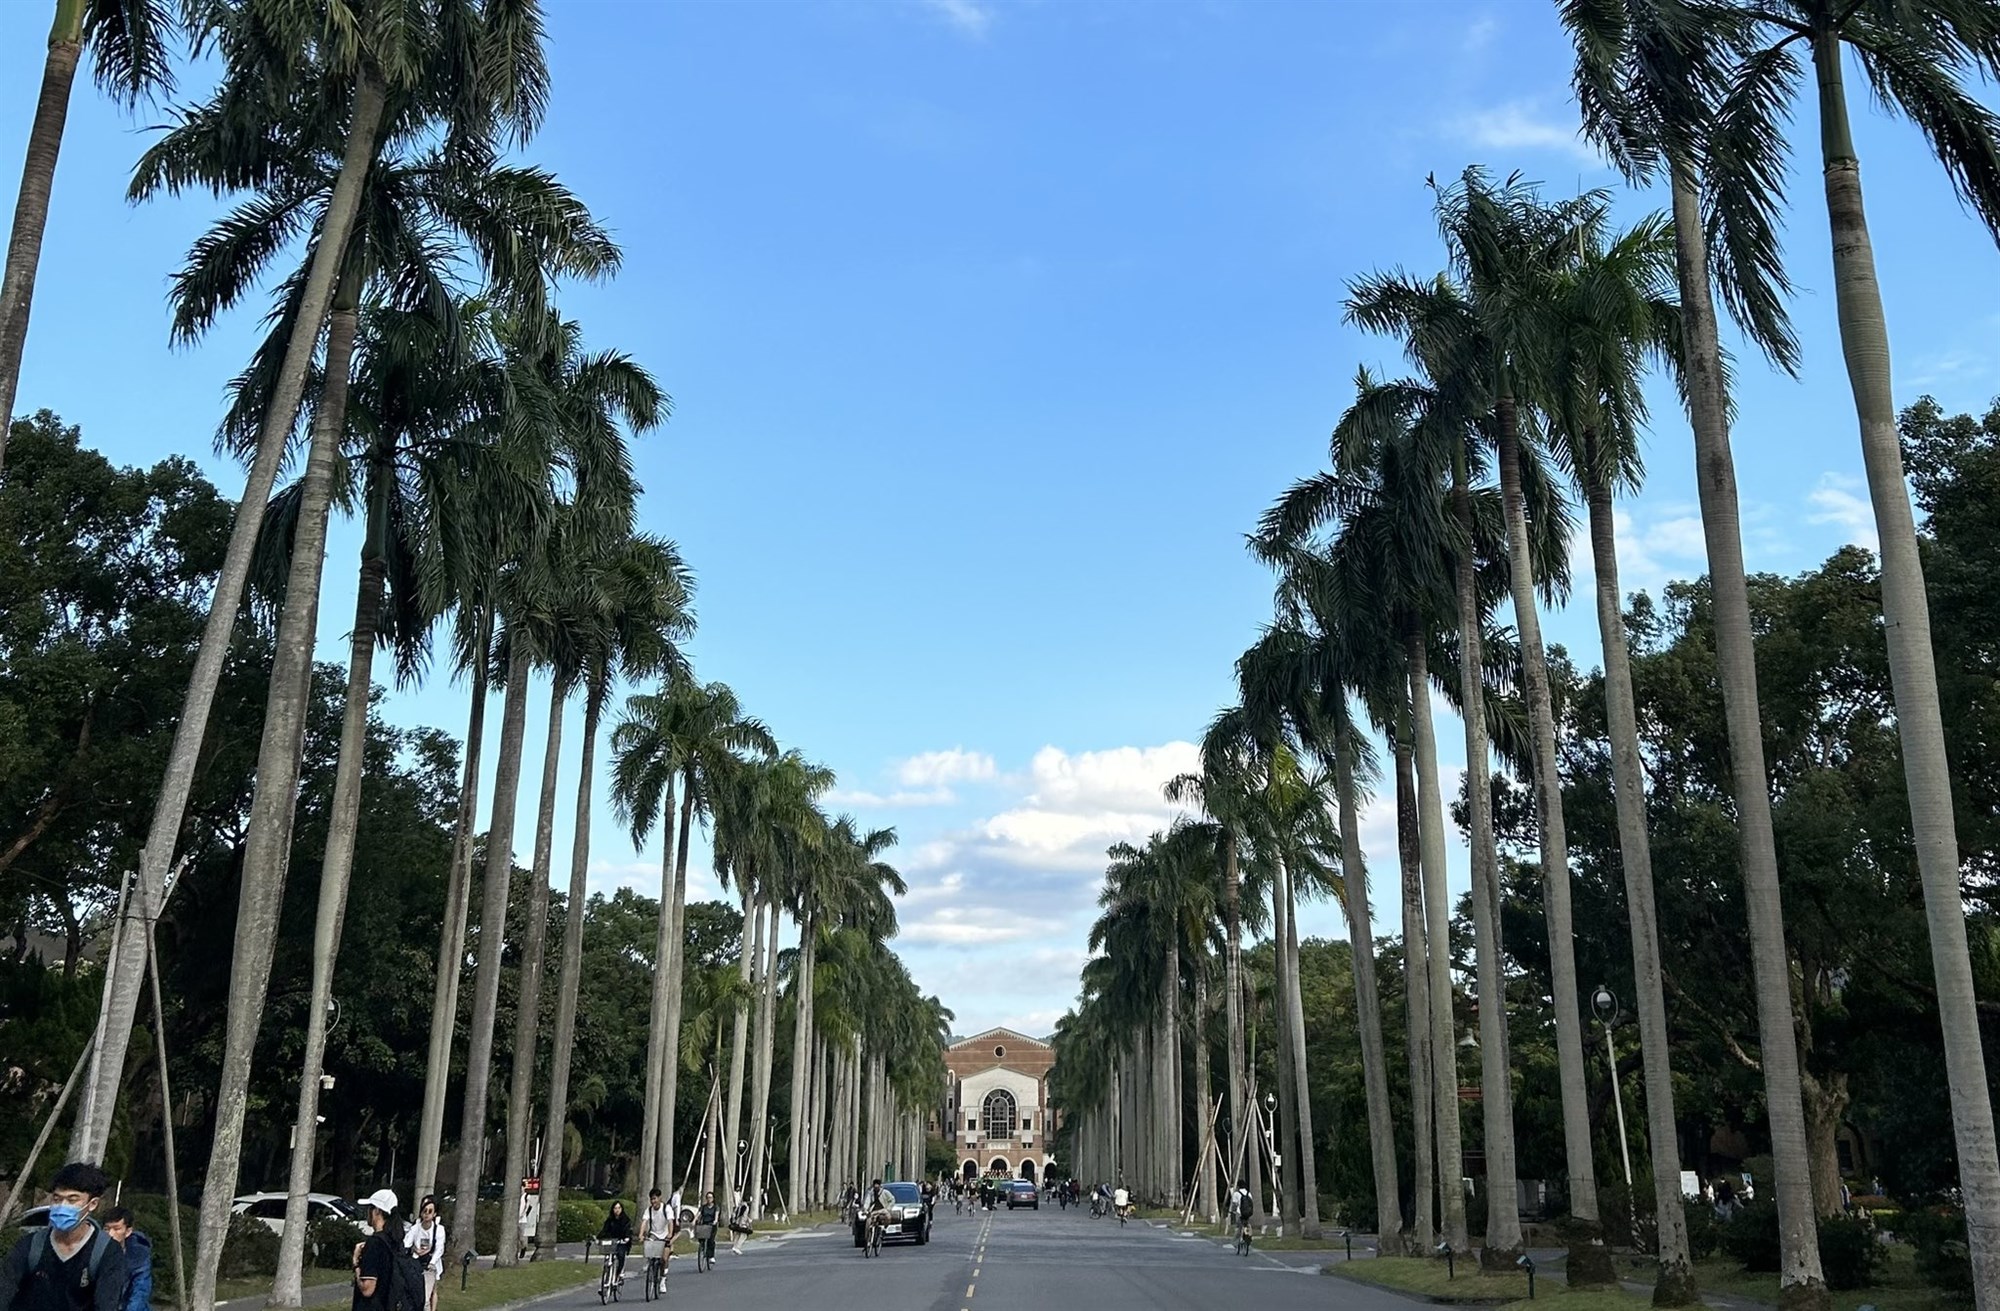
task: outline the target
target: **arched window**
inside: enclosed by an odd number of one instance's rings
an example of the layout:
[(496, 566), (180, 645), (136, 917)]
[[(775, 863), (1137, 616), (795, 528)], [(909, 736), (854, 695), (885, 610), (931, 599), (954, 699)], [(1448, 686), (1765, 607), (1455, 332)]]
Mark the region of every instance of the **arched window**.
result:
[(1005, 1089), (996, 1089), (983, 1100), (982, 1117), (984, 1132), (988, 1139), (1010, 1137), (1015, 1133), (1017, 1124), (1017, 1107), (1013, 1095)]

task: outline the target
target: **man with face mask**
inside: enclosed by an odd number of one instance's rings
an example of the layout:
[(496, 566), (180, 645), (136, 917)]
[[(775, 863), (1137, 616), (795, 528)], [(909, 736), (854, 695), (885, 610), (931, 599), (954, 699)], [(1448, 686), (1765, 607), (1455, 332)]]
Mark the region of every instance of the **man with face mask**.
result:
[(56, 1172), (49, 1191), (48, 1225), (21, 1236), (0, 1265), (0, 1311), (119, 1311), (126, 1283), (124, 1250), (90, 1218), (109, 1181), (102, 1171), (86, 1162), (71, 1162)]

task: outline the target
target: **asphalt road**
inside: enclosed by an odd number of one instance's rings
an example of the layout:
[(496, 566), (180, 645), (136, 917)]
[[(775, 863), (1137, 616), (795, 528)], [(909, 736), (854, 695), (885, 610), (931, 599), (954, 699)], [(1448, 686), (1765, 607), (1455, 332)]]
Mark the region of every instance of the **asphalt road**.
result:
[[(691, 1258), (675, 1258), (665, 1308), (863, 1308), (867, 1311), (1000, 1311), (1004, 1308), (1086, 1307), (1099, 1311), (1175, 1308), (1206, 1311), (1253, 1305), (1259, 1310), (1411, 1311), (1420, 1304), (1371, 1287), (1319, 1275), (1328, 1253), (1263, 1253), (1240, 1259), (1228, 1248), (1134, 1220), (1121, 1228), (1113, 1219), (1054, 1208), (957, 1214), (944, 1208), (928, 1245), (886, 1244), (879, 1259), (866, 1259), (843, 1231), (829, 1227), (776, 1235), (750, 1243), (741, 1257), (720, 1250), (714, 1272), (696, 1272)], [(538, 1300), (535, 1309), (597, 1307), (594, 1287)], [(628, 1281), (621, 1307), (645, 1308), (635, 1281)]]

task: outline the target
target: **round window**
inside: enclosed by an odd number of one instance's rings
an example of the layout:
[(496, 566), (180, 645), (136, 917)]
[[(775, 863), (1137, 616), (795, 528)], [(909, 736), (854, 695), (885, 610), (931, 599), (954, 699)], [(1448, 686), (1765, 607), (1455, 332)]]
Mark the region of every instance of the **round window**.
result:
[(994, 1049), (994, 1055), (998, 1058), (1004, 1058), (1005, 1054), (1005, 1048), (1001, 1045), (997, 1045)]

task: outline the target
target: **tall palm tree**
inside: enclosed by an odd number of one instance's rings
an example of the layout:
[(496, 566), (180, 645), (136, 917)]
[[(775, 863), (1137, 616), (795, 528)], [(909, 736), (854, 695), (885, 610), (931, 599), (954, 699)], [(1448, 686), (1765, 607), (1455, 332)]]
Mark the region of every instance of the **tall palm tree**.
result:
[(1641, 1037), (1649, 1150), (1652, 1156), (1657, 1224), (1656, 1306), (1692, 1305), (1697, 1299), (1678, 1178), (1680, 1163), (1640, 741), (1619, 578), (1614, 512), (1617, 489), (1637, 487), (1641, 474), (1638, 433), (1647, 412), (1640, 385), (1648, 357), (1678, 365), (1681, 337), (1671, 226), (1663, 216), (1651, 216), (1615, 239), (1581, 244), (1575, 266), (1554, 280), (1538, 303), (1550, 320), (1546, 335), (1553, 347), (1548, 360), (1547, 435), (1560, 463), (1573, 472), (1586, 506), (1604, 670), (1614, 802), (1634, 961), (1635, 1005)]
[[(687, 680), (687, 666), (678, 646), (693, 633), (693, 579), (672, 542), (636, 534), (580, 572), (578, 642), (584, 694), (584, 726), (563, 945), (558, 984), (547, 1121), (550, 1141), (561, 1141), (567, 1121), (577, 1002), (580, 987), (582, 939), (591, 833), (590, 809), (594, 793), (596, 742), (611, 689), (618, 678), (662, 674)], [(557, 1208), (545, 1207), (541, 1213), (537, 1250), (555, 1250)]]
[[(1782, 366), (1796, 362), (1796, 348), (1782, 307), (1786, 282), (1772, 216), (1752, 188), (1725, 186), (1711, 212), (1721, 240), (1710, 250), (1702, 201), (1704, 172), (1757, 177), (1770, 167), (1771, 141), (1745, 155), (1740, 144), (1719, 152), (1714, 107), (1749, 44), (1743, 27), (1721, 21), (1730, 11), (1673, 0), (1646, 0), (1619, 10), (1567, 0), (1563, 17), (1578, 52), (1574, 80), (1588, 133), (1633, 180), (1664, 174), (1669, 184), (1681, 313), (1685, 397), (1695, 444), (1698, 494), (1710, 577), (1718, 675), (1726, 720), (1758, 1021), (1780, 1225), (1780, 1288), (1788, 1304), (1810, 1311), (1830, 1304), (1819, 1258), (1811, 1195), (1790, 979), (1757, 686), (1754, 641), (1741, 543), (1741, 522), (1729, 435), (1729, 401), (1715, 305), (1716, 286), (1749, 337)], [(1655, 1290), (1667, 1296), (1690, 1296), (1687, 1288)]]
[[(1351, 717), (1349, 691), (1365, 686), (1368, 678), (1358, 671), (1371, 657), (1352, 648), (1368, 646), (1351, 635), (1367, 626), (1361, 615), (1326, 623), (1317, 609), (1318, 580), (1294, 572), (1280, 578), (1279, 622), (1239, 659), (1236, 673), (1245, 705), (1260, 704), (1265, 715), (1283, 715), (1300, 741), (1332, 766), (1339, 836), (1342, 902), (1348, 923), (1378, 1220), (1382, 1249), (1393, 1253), (1405, 1246), (1392, 1119), (1374, 959), (1374, 942), (1365, 861), (1359, 838), (1359, 776), (1372, 775), (1372, 761)], [(1372, 655), (1379, 666), (1388, 654), (1378, 642)]]
[(4, 459), (56, 169), (75, 77), (85, 47), (92, 49), (94, 78), (105, 92), (127, 108), (150, 96), (172, 92), (174, 82), (168, 44), (175, 24), (168, 5), (155, 0), (57, 0), (4, 266), (0, 276), (0, 472), (4, 472)]
[[(1914, 842), (1925, 903), (1976, 1286), (1985, 1292), (1987, 1305), (2000, 1305), (2000, 1151), (1996, 1143), (1966, 930), (1952, 791), (1921, 555), (1902, 461), (1888, 334), (1849, 116), (1845, 77), (1850, 58), (1865, 73), (1879, 103), (1920, 129), (1962, 201), (2000, 238), (2000, 119), (1965, 82), (2000, 76), (2000, 10), (1960, 0), (1854, 3), (1850, 0), (1760, 0), (1730, 17), (1745, 24), (1758, 46), (1743, 59), (1715, 118), (1723, 143), (1740, 154), (1763, 150), (1778, 167), (1755, 176), (1747, 170), (1710, 173), (1709, 182), (1729, 208), (1780, 203), (1788, 144), (1782, 126), (1806, 79), (1795, 48), (1803, 43), (1811, 59), (1838, 322), (1877, 532), (1885, 632)], [(1819, 1180), (1822, 1213), (1838, 1209), (1838, 1178)]]

